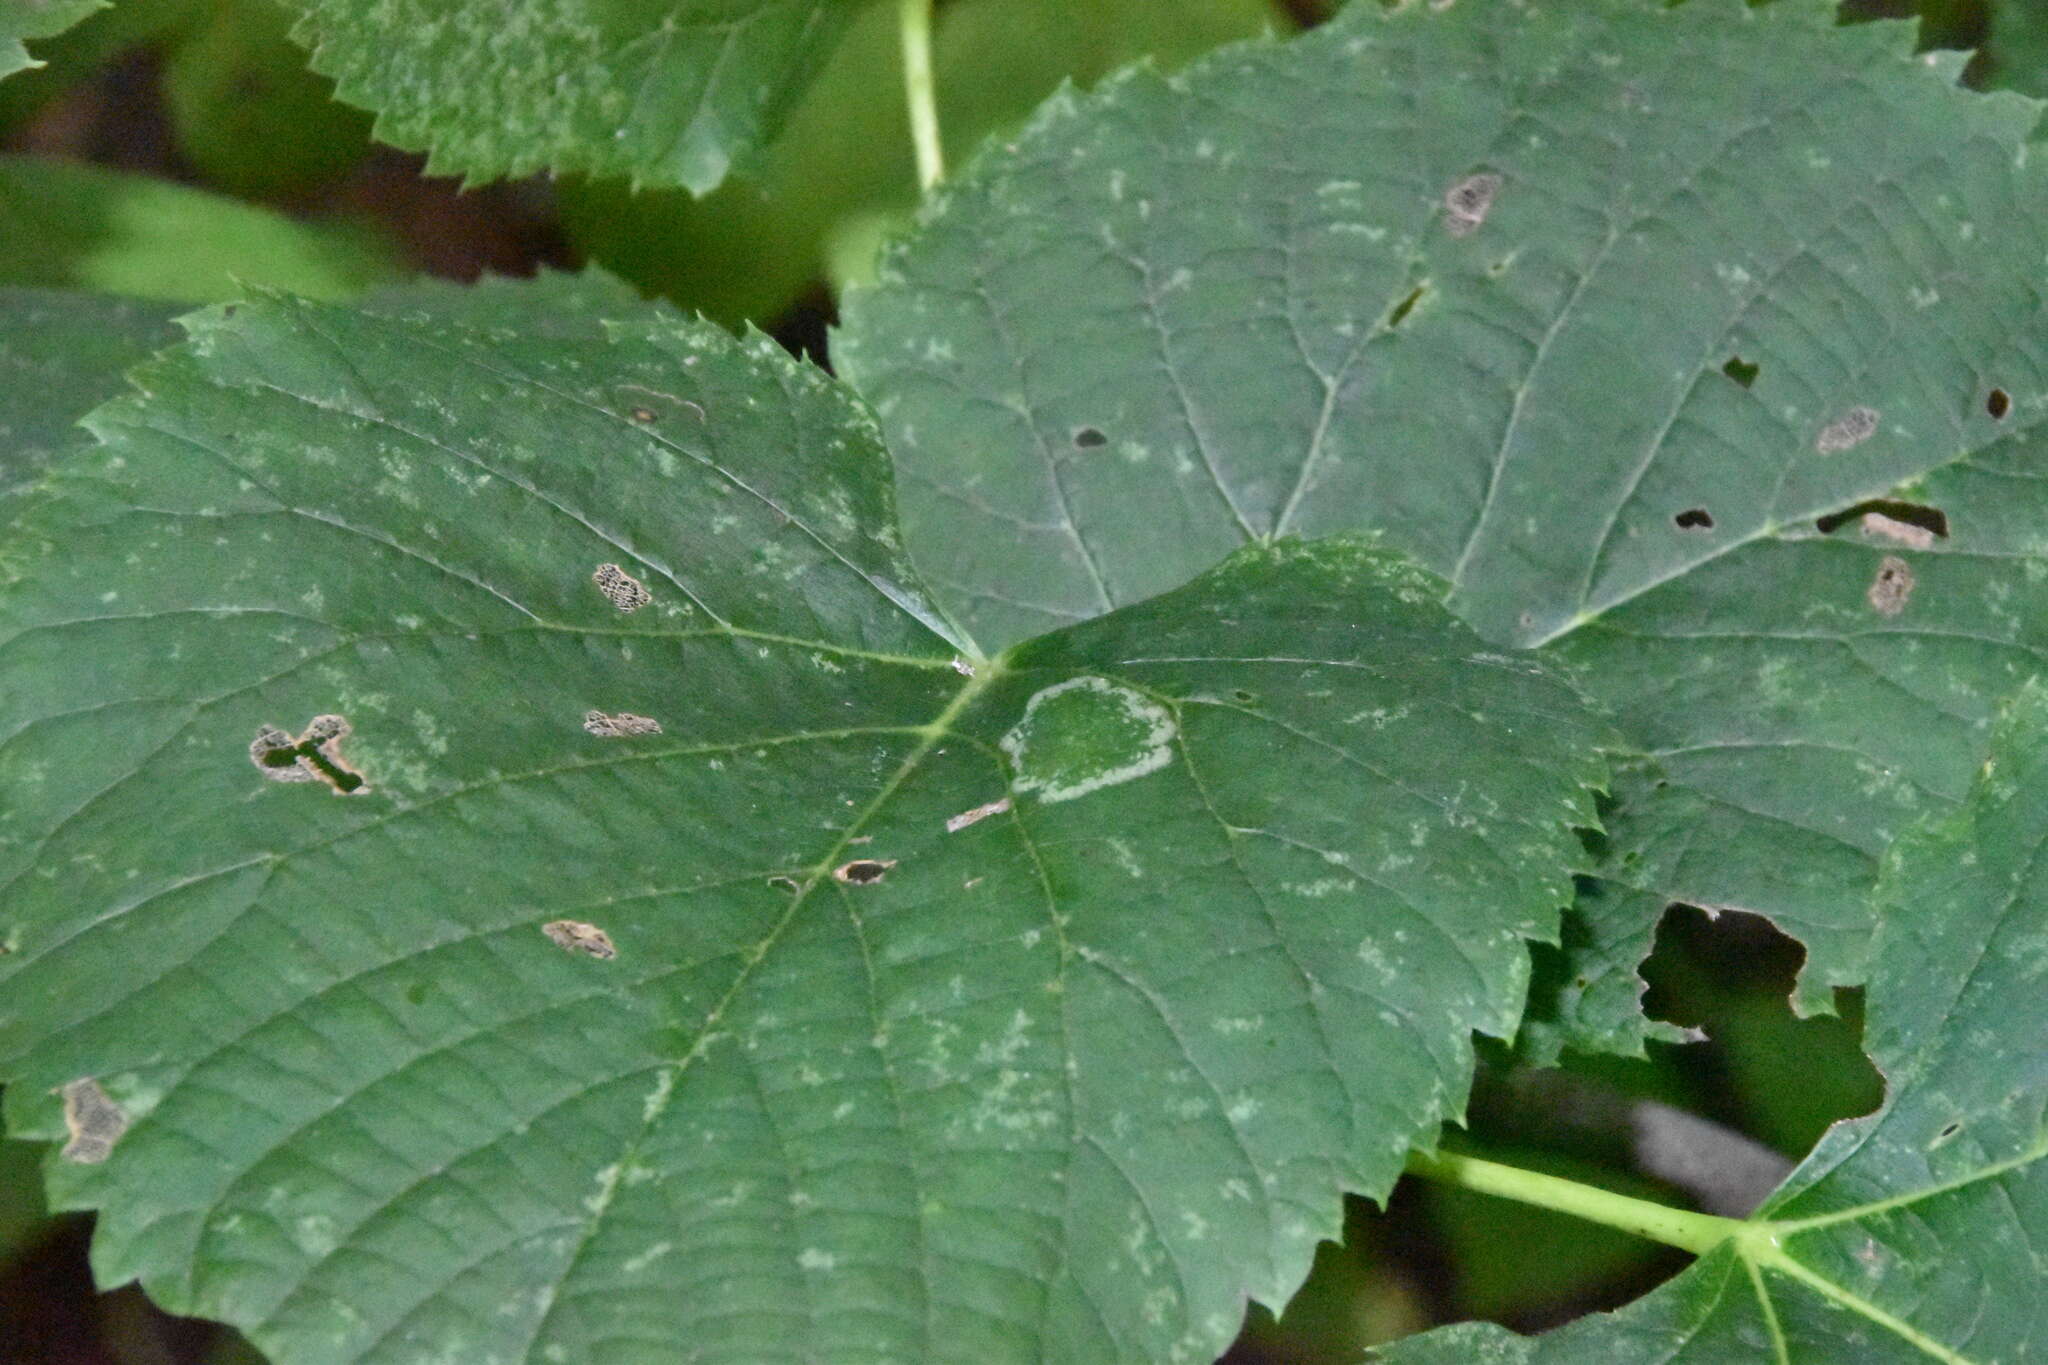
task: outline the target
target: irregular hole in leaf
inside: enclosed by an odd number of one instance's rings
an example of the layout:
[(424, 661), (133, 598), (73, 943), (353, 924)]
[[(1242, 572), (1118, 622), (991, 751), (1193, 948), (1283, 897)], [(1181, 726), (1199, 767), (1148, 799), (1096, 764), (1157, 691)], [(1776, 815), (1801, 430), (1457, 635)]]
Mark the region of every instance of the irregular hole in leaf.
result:
[(1007, 812), (1012, 809), (1012, 797), (1006, 796), (959, 813), (947, 819), (945, 826), (948, 833), (955, 833), (991, 816)]
[(1707, 509), (1697, 507), (1684, 510), (1676, 514), (1673, 519), (1675, 526), (1682, 530), (1711, 530), (1716, 523)]
[(1871, 607), (1881, 615), (1891, 617), (1899, 615), (1907, 605), (1915, 585), (1915, 577), (1910, 566), (1902, 558), (1888, 555), (1883, 559), (1866, 595)]
[(2009, 413), (2011, 404), (2009, 395), (2001, 388), (1993, 387), (1987, 396), (1985, 406), (1988, 415), (1995, 420), (2003, 420)]
[(1084, 426), (1074, 430), (1071, 437), (1073, 445), (1078, 449), (1095, 449), (1106, 445), (1108, 438), (1104, 432), (1091, 426)]
[(601, 960), (613, 960), (618, 953), (607, 932), (590, 923), (564, 919), (549, 922), (541, 926), (543, 932), (553, 943), (567, 951), (583, 954)]
[(1484, 172), (1467, 176), (1449, 188), (1443, 196), (1444, 222), (1447, 232), (1454, 237), (1465, 237), (1476, 231), (1488, 216), (1503, 184), (1503, 179), (1498, 173)]
[(1830, 534), (1852, 521), (1859, 521), (1865, 537), (1888, 539), (1918, 549), (1928, 549), (1936, 538), (1946, 538), (1949, 534), (1949, 524), (1945, 512), (1938, 507), (1895, 499), (1871, 499), (1817, 519), (1816, 528), (1821, 534)]
[(1816, 439), (1814, 448), (1819, 454), (1830, 455), (1846, 451), (1864, 443), (1877, 431), (1881, 415), (1876, 409), (1866, 406), (1857, 406), (1849, 409), (1822, 429)]
[(1941, 1128), (1930, 1142), (1927, 1150), (1932, 1151), (1946, 1144), (1962, 1131), (1963, 1125), (1957, 1121), (1952, 1121)]
[(1233, 700), (1240, 704), (1250, 704), (1257, 701), (1257, 694), (1245, 689), (1233, 689), (1232, 696)]
[(1750, 388), (1760, 373), (1760, 365), (1744, 361), (1739, 355), (1731, 355), (1721, 368), (1724, 375), (1745, 389)]
[(96, 1164), (105, 1161), (130, 1122), (127, 1112), (109, 1096), (97, 1080), (90, 1077), (82, 1077), (67, 1083), (60, 1089), (68, 1140), (60, 1152), (62, 1159), (82, 1164)]
[(895, 860), (857, 859), (846, 862), (833, 870), (833, 877), (844, 884), (865, 885), (877, 882), (896, 864)]
[(610, 603), (621, 612), (630, 613), (644, 607), (652, 600), (651, 595), (641, 582), (625, 572), (618, 564), (605, 563), (598, 566), (592, 575), (592, 580)]
[(662, 734), (662, 725), (652, 718), (625, 712), (610, 714), (595, 710), (585, 713), (582, 726), (585, 731), (597, 737), (609, 738)]
[(1382, 329), (1390, 331), (1399, 327), (1427, 292), (1429, 286), (1425, 283), (1418, 285), (1390, 309)]
[(800, 890), (800, 884), (796, 878), (787, 875), (780, 874), (768, 877), (768, 885), (775, 888), (793, 892)]
[(268, 780), (284, 782), (324, 781), (336, 795), (356, 794), (370, 790), (365, 778), (342, 758), (336, 746), (352, 729), (343, 717), (329, 714), (313, 717), (302, 734), (295, 737), (270, 723), (261, 726), (249, 749), (251, 760)]

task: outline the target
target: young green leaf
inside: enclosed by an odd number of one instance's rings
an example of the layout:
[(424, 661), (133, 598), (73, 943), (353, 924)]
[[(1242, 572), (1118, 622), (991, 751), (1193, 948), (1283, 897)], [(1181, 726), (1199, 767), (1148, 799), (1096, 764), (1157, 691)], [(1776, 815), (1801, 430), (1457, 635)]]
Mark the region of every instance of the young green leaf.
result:
[(377, 113), (376, 136), (399, 147), (428, 152), (428, 171), (479, 181), (540, 171), (582, 171), (706, 193), (771, 140), (858, 6), (848, 0), (589, 0), (575, 5), (527, 0), (283, 0), (301, 14), (294, 36), (312, 48), (312, 68), (335, 79), (338, 97)]
[(322, 298), (347, 297), (401, 275), (389, 244), (367, 226), (351, 222), (303, 223), (264, 208), (159, 179), (82, 164), (0, 155), (0, 233), (7, 250), (0, 258), (0, 283), (88, 289), (188, 304), (240, 297), (251, 288), (280, 288)]
[(1885, 859), (1870, 977), (1869, 1048), (1889, 1087), (1878, 1113), (1836, 1126), (1749, 1225), (1670, 1284), (1616, 1314), (1586, 1319), (1533, 1341), (1490, 1326), (1460, 1326), (1384, 1350), (1388, 1362), (1639, 1362), (1647, 1360), (1773, 1360), (1788, 1365), (1849, 1360), (1979, 1365), (2036, 1356), (2048, 1334), (2036, 1248), (2048, 1226), (2047, 1081), (2038, 1044), (2048, 1021), (2048, 878), (2041, 855), (2048, 836), (2048, 689), (2030, 683), (2001, 722), (1985, 771), (1961, 810), (1907, 831)]
[[(1878, 500), (1965, 456), (2015, 463), (2048, 412), (2038, 264), (2048, 252), (2048, 181), (2026, 143), (2038, 106), (1954, 89), (1961, 54), (1912, 55), (1909, 25), (1835, 26), (1831, 3), (1597, 0), (1576, 5), (1355, 5), (1300, 41), (1234, 48), (1173, 79), (1138, 71), (1094, 96), (1054, 100), (1025, 134), (986, 155), (938, 197), (876, 286), (851, 297), (835, 356), (883, 418), (902, 475), (907, 543), (949, 610), (991, 645), (1146, 597), (1249, 539), (1373, 526), (1451, 581), (1450, 604), (1485, 636), (1566, 651), (1644, 757), (1612, 819), (1616, 893), (1568, 976), (1606, 984), (1562, 1025), (1572, 1042), (1638, 1048), (1644, 1031), (1632, 958), (1668, 900), (1761, 910), (1808, 939), (1803, 1008), (1861, 976), (1874, 857), (1894, 831), (1958, 797), (1981, 750), (1990, 704), (2032, 666), (2039, 534), (1972, 559), (1924, 557), (1970, 532), (1980, 508), (1947, 507), (1946, 523)], [(2000, 493), (2048, 520), (2030, 477)], [(1857, 510), (1825, 541), (1815, 527)]]
[(489, 300), (480, 331), (438, 320), (425, 295), (364, 311), (279, 301), (216, 309), (90, 423), (105, 441), (49, 476), (9, 550), (0, 600), (0, 882), (0, 1049), (10, 1131), (66, 1142), (49, 1175), (58, 1205), (97, 1207), (102, 1282), (137, 1277), (171, 1309), (226, 1319), (289, 1361), (670, 1360), (681, 1341), (736, 1358), (1142, 1361), (1220, 1351), (1251, 1295), (1283, 1301), (1338, 1223), (1340, 1190), (1382, 1194), (1468, 1090), (1473, 1029), (1505, 1036), (1519, 1019), (1531, 940), (1554, 933), (1606, 732), (1541, 660), (1493, 652), (1439, 607), (1442, 583), (1365, 541), (1250, 548), (1181, 590), (983, 659), (931, 611), (900, 548), (884, 452), (863, 408), (773, 347), (649, 310), (611, 315), (607, 337), (537, 335)]

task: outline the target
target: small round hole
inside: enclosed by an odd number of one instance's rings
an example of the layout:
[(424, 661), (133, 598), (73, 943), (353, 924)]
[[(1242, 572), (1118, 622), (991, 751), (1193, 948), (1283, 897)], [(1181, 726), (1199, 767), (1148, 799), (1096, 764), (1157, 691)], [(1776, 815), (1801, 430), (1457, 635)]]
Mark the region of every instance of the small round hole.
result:
[(2008, 415), (2011, 405), (2010, 396), (2001, 388), (1993, 388), (1988, 394), (1985, 405), (1987, 413), (1995, 420), (2002, 420)]
[(1080, 449), (1090, 449), (1102, 447), (1107, 444), (1108, 437), (1098, 428), (1084, 426), (1075, 430), (1072, 437), (1073, 446)]
[(1675, 515), (1673, 519), (1675, 525), (1681, 530), (1711, 530), (1715, 524), (1713, 517), (1705, 508), (1689, 508)]

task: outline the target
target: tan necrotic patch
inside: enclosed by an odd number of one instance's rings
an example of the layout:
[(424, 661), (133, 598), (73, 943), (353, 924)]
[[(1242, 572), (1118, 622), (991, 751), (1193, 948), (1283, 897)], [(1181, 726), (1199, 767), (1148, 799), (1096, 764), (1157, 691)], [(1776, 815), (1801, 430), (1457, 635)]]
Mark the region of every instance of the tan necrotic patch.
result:
[(647, 605), (653, 599), (644, 584), (624, 571), (619, 565), (612, 563), (599, 564), (592, 576), (592, 580), (611, 604), (621, 612), (631, 613)]

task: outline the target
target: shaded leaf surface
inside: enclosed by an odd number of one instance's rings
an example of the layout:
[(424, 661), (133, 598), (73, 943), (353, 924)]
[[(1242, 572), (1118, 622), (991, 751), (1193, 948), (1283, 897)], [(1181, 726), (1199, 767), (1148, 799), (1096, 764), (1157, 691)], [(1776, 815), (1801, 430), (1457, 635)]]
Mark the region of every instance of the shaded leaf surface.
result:
[(1252, 548), (1180, 591), (969, 664), (926, 608), (900, 549), (878, 434), (839, 389), (773, 348), (643, 310), (597, 342), (439, 323), (421, 298), (378, 314), (277, 302), (200, 315), (192, 339), (91, 420), (106, 442), (55, 475), (10, 560), (0, 611), (7, 955), (0, 957), (0, 1031), (10, 1131), (65, 1137), (57, 1089), (90, 1076), (129, 1122), (100, 1163), (52, 1162), (56, 1202), (101, 1209), (95, 1262), (104, 1283), (136, 1275), (171, 1309), (226, 1319), (292, 1361), (670, 1359), (678, 1341), (742, 1359), (1146, 1360), (1222, 1349), (1249, 1293), (1283, 1299), (1337, 1223), (1339, 1189), (1383, 1191), (1470, 1084), (1470, 1031), (1510, 1032), (1521, 1010), (1529, 939), (1554, 932), (1604, 734), (1539, 660), (1492, 653), (1437, 606), (1442, 584), (1363, 542)]
[(11, 493), (32, 479), (60, 453), (86, 444), (90, 438), (75, 425), (88, 411), (123, 391), (122, 372), (173, 340), (169, 306), (102, 296), (33, 289), (0, 288), (0, 494)]
[(547, 170), (575, 170), (631, 178), (635, 183), (707, 191), (772, 138), (857, 6), (850, 0), (413, 0), (287, 0), (302, 14), (294, 35), (311, 46), (313, 69), (336, 79), (338, 98), (377, 112), (376, 136), (401, 147), (428, 152), (428, 171), (483, 180)]
[(1870, 976), (1868, 1050), (1888, 1081), (1888, 1099), (1876, 1115), (1836, 1125), (1758, 1216), (1757, 1225), (1639, 1303), (1532, 1340), (1489, 1326), (1460, 1326), (1384, 1350), (1387, 1361), (1614, 1361), (1946, 1362), (1951, 1365), (2028, 1359), (2048, 1340), (2048, 1306), (2039, 1294), (2038, 1246), (2048, 1221), (2048, 1187), (2039, 1158), (2048, 1154), (2048, 1079), (2038, 1042), (2048, 1023), (2048, 876), (2040, 859), (2048, 822), (2048, 691), (2029, 684), (2000, 724), (1989, 764), (1961, 810), (1908, 830), (1885, 860)]
[[(1569, 1041), (1632, 1050), (1644, 1035), (1633, 963), (1669, 900), (1767, 912), (1809, 943), (1802, 1008), (1861, 976), (1873, 860), (1891, 833), (1962, 794), (1992, 705), (2031, 664), (2035, 533), (1929, 564), (1913, 543), (1848, 530), (1817, 540), (1815, 522), (1972, 456), (2020, 473), (2004, 499), (2032, 491), (2029, 435), (2048, 411), (2040, 273), (2048, 199), (2024, 149), (2037, 107), (1953, 89), (1960, 54), (1911, 55), (1909, 25), (1834, 26), (1830, 4), (1595, 4), (1354, 7), (1301, 41), (1233, 49), (1174, 79), (1137, 72), (1095, 97), (1055, 102), (1014, 145), (992, 151), (941, 198), (874, 288), (852, 298), (835, 355), (882, 416), (901, 472), (908, 544), (935, 589), (976, 636), (993, 643), (1158, 592), (1244, 540), (1372, 525), (1451, 580), (1451, 606), (1492, 639), (1558, 643), (1643, 755), (1612, 818), (1615, 883), (1569, 972), (1582, 997), (1554, 1006)], [(1975, 507), (1950, 507), (1948, 548), (1977, 531)]]

